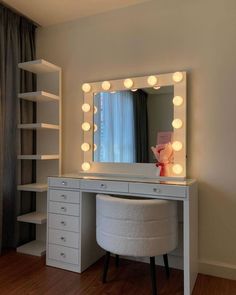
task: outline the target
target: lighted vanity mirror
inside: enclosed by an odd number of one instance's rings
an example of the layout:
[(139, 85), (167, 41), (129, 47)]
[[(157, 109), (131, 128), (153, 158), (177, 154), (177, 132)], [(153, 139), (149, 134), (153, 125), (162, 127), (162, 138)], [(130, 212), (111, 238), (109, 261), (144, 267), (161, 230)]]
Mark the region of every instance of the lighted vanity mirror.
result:
[(164, 87), (133, 89), (136, 91), (128, 90), (105, 92), (99, 92), (94, 95), (94, 106), (96, 111), (93, 116), (94, 123), (96, 127), (93, 138), (96, 148), (93, 152), (93, 162), (124, 163), (152, 163), (157, 162), (151, 149), (152, 146), (156, 146), (165, 136), (169, 142), (173, 134), (173, 128), (172, 123), (174, 116), (174, 108), (173, 104), (174, 90), (174, 86), (164, 86)]
[(84, 161), (82, 165), (82, 170), (88, 173), (97, 173), (124, 174), (151, 178), (154, 177), (166, 177), (182, 179), (186, 177), (186, 72), (175, 72), (168, 74), (164, 74), (91, 83), (85, 83), (81, 86), (84, 92), (84, 104), (81, 106), (84, 113), (84, 120), (82, 127), (84, 134), (84, 139), (81, 148), (84, 153)]

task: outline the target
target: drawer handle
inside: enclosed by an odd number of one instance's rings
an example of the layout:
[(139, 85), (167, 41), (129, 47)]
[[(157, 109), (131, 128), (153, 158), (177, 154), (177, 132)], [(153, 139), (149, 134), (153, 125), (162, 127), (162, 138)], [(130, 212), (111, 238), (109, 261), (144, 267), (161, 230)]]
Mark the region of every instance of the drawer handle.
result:
[(106, 189), (107, 187), (107, 185), (102, 183), (100, 186), (101, 188)]
[(66, 238), (65, 237), (61, 237), (60, 239), (65, 242), (66, 242)]
[(61, 252), (60, 255), (61, 257), (65, 258), (66, 257), (65, 253)]
[(62, 224), (60, 225), (66, 226), (66, 222), (64, 221), (59, 222)]
[(158, 188), (153, 188), (153, 192), (158, 193), (160, 193), (162, 191)]
[(61, 207), (61, 210), (64, 212), (68, 211), (67, 210), (67, 208), (65, 207)]
[(61, 184), (65, 186), (67, 185), (67, 182), (66, 181), (62, 181)]
[(67, 195), (63, 195), (65, 194), (61, 195), (61, 198), (66, 199), (67, 199)]

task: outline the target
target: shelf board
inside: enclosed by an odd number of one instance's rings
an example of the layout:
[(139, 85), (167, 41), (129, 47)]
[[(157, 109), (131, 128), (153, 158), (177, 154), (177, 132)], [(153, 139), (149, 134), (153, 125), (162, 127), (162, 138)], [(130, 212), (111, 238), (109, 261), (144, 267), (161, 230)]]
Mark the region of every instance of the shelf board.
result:
[(20, 160), (57, 160), (59, 159), (59, 155), (58, 154), (54, 154), (52, 155), (18, 155), (18, 157), (16, 157)]
[(40, 192), (46, 192), (48, 188), (48, 185), (45, 183), (30, 183), (32, 184), (19, 185), (17, 186), (17, 190), (19, 191), (23, 191)]
[(41, 102), (55, 101), (59, 101), (59, 96), (45, 91), (36, 91), (34, 92), (19, 93), (17, 97), (25, 100)]
[(20, 253), (37, 256), (42, 256), (46, 254), (46, 243), (42, 241), (35, 240), (18, 247), (17, 248), (17, 252)]
[(48, 73), (53, 72), (57, 72), (61, 70), (61, 68), (45, 60), (41, 59), (37, 60), (35, 60), (22, 63), (19, 63), (18, 66), (21, 69), (37, 74)]
[(22, 222), (37, 224), (42, 224), (46, 223), (47, 218), (47, 214), (46, 213), (38, 212), (34, 211), (36, 212), (32, 212), (22, 215), (21, 215), (17, 217), (17, 221)]
[(50, 124), (44, 123), (33, 123), (31, 124), (18, 124), (18, 128), (21, 129), (35, 129), (39, 130), (44, 129), (49, 129), (58, 130), (60, 129), (59, 125)]

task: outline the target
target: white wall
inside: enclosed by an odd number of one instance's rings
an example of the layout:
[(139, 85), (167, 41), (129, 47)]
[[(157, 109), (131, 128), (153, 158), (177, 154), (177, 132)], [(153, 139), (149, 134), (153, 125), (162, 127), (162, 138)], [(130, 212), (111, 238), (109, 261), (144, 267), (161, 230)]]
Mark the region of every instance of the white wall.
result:
[(63, 160), (64, 172), (79, 171), (82, 157), (80, 149), (82, 134), (80, 127), (82, 120), (81, 106), (83, 98), (81, 84), (86, 81), (95, 81), (143, 75), (151, 73), (164, 73), (179, 70), (188, 70), (188, 176), (199, 180), (199, 226), (201, 271), (236, 278), (236, 175), (235, 171), (236, 157), (235, 149), (236, 141), (236, 99), (235, 95), (236, 83), (236, 0), (207, 0), (189, 1), (157, 0), (135, 6), (83, 19), (66, 24), (38, 29), (38, 57), (44, 58), (63, 67)]

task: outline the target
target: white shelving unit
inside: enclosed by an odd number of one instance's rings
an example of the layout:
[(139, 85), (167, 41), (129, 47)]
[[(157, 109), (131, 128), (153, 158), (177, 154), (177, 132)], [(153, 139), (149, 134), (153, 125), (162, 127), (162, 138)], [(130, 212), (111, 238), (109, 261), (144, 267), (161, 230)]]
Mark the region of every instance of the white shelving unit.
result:
[(19, 93), (17, 98), (21, 99), (36, 102), (37, 106), (37, 122), (27, 122), (27, 124), (17, 124), (22, 133), (26, 130), (37, 130), (37, 155), (18, 155), (18, 160), (31, 160), (36, 161), (36, 183), (20, 184), (17, 186), (17, 190), (22, 192), (27, 192), (31, 191), (36, 193), (36, 211), (21, 215), (17, 217), (17, 221), (31, 223), (35, 224), (36, 228), (36, 239), (17, 248), (17, 252), (38, 256), (43, 256), (46, 252), (46, 247), (47, 197), (47, 178), (49, 175), (61, 173), (61, 68), (53, 64), (42, 59), (22, 63), (18, 64), (18, 68), (37, 74), (37, 92)]

